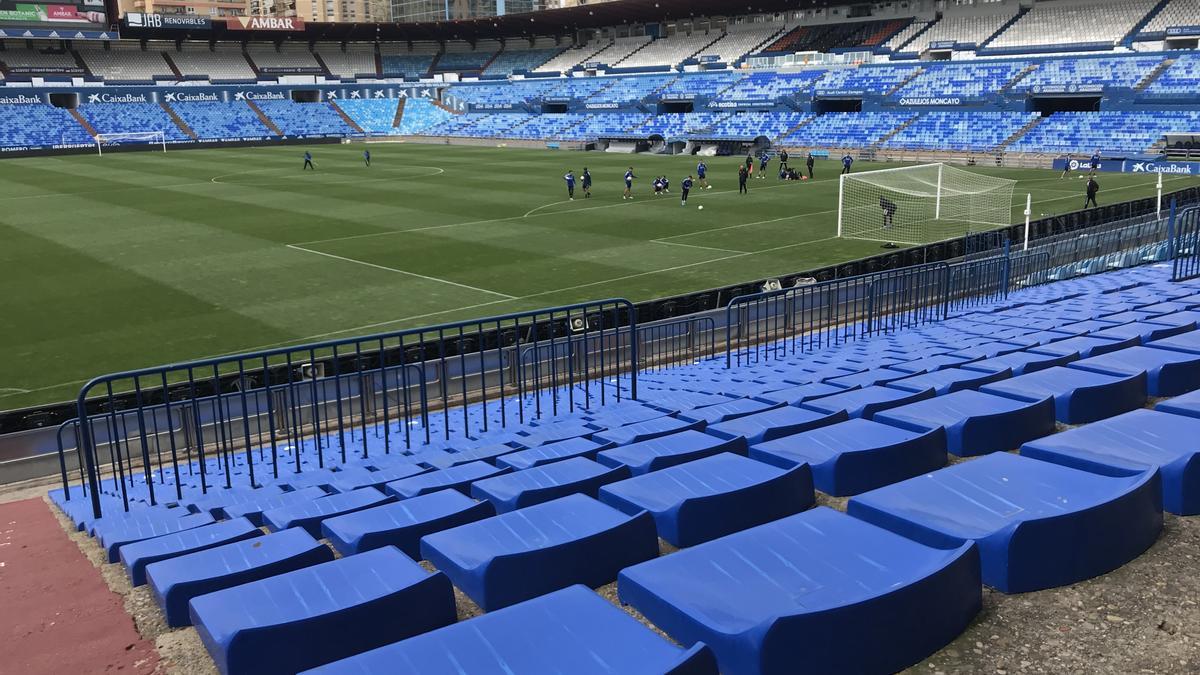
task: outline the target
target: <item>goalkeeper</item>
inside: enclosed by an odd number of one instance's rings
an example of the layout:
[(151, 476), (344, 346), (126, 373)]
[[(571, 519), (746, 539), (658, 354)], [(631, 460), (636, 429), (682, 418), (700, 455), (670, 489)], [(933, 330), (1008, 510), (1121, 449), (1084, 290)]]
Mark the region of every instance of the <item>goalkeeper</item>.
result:
[(883, 214), (883, 227), (886, 229), (892, 229), (894, 221), (894, 216), (897, 210), (897, 205), (892, 201), (881, 195), (879, 199), (879, 204)]

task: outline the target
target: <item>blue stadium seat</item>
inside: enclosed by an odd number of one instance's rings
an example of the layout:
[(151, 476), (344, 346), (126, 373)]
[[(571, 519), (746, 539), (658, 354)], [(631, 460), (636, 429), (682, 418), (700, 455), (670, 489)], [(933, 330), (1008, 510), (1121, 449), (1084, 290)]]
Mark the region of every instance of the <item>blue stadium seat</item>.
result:
[(1177, 334), (1169, 337), (1157, 339), (1146, 345), (1160, 349), (1165, 349), (1195, 354), (1200, 354), (1200, 330)]
[(1122, 377), (1143, 377), (1145, 386), (1144, 393), (1154, 397), (1176, 396), (1200, 388), (1200, 355), (1163, 349), (1153, 349), (1154, 343), (1146, 347), (1136, 346), (1070, 363), (1071, 368)]
[(912, 391), (884, 386), (867, 386), (810, 400), (800, 405), (804, 408), (830, 414), (842, 411), (851, 419), (858, 418), (870, 419), (877, 412), (934, 397), (934, 392), (932, 388), (916, 391)]
[(964, 390), (878, 413), (874, 417), (875, 421), (919, 432), (945, 427), (947, 451), (961, 457), (1015, 449), (1025, 442), (1052, 433), (1055, 428), (1055, 408), (1053, 399), (1049, 397), (1037, 402), (1020, 401), (969, 390)]
[(256, 499), (251, 499), (219, 508), (215, 514), (218, 518), (232, 519), (242, 517), (246, 518), (257, 527), (263, 527), (262, 515), (264, 511), (285, 506), (304, 503), (324, 497), (329, 494), (318, 487), (312, 486), (278, 494), (268, 494)]
[[(211, 524), (215, 521), (209, 513), (202, 513), (162, 519), (140, 520), (135, 517), (127, 519), (123, 522), (109, 522), (95, 533), (105, 551), (109, 563), (119, 562), (120, 549), (126, 545)], [(175, 509), (186, 512), (185, 509)]]
[(281, 494), (284, 490), (278, 485), (272, 484), (259, 487), (234, 487), (226, 489), (209, 486), (199, 494), (179, 501), (179, 505), (186, 508), (193, 513), (208, 512), (216, 517), (224, 506), (251, 501), (267, 495)]
[(811, 471), (807, 465), (801, 464), (782, 469), (730, 453), (721, 453), (607, 485), (600, 489), (600, 500), (633, 516), (647, 510), (653, 515), (659, 536), (676, 547), (693, 546), (738, 531), (797, 513), (812, 506), (814, 499)]
[(851, 420), (750, 446), (750, 458), (786, 468), (805, 463), (811, 466), (815, 485), (821, 491), (834, 496), (852, 495), (938, 469), (947, 463), (945, 432), (941, 427), (922, 432), (916, 432), (862, 419)]
[(1070, 425), (1083, 424), (1110, 417), (1142, 407), (1146, 400), (1146, 378), (1144, 372), (1113, 375), (1076, 369), (1073, 362), (1069, 367), (1058, 366), (983, 386), (981, 392), (1028, 402), (1037, 402), (1051, 396), (1054, 400), (1055, 417), (1059, 422)]
[(1078, 358), (1075, 353), (1060, 356), (1027, 351), (1017, 351), (965, 364), (960, 368), (990, 373), (1003, 372), (1009, 372), (1015, 377), (1047, 368), (1064, 365)]
[(576, 493), (585, 494), (594, 498), (601, 486), (630, 477), (630, 470), (625, 466), (609, 467), (579, 456), (553, 463), (500, 475), (474, 482), (471, 489), (472, 497), (490, 502), (498, 513), (505, 513)]
[(1133, 338), (1122, 341), (1090, 336), (1078, 336), (1031, 348), (1029, 352), (1058, 356), (1069, 356), (1074, 355), (1080, 358), (1087, 358), (1115, 351), (1136, 345), (1140, 340)]
[(846, 420), (849, 416), (843, 411), (828, 413), (789, 406), (775, 409), (706, 427), (705, 433), (724, 439), (745, 438), (748, 446), (763, 442)]
[(496, 515), (494, 507), (489, 502), (478, 502), (453, 489), (444, 490), (331, 518), (322, 522), (322, 533), (334, 548), (343, 555), (350, 555), (387, 546), (394, 546), (414, 560), (421, 560), (420, 539), (426, 535)]
[(1005, 593), (1026, 592), (1070, 584), (1109, 572), (1143, 553), (1155, 540), (1162, 526), (1161, 491), (1154, 470), (1119, 477), (1099, 475), (1005, 453), (996, 453), (853, 497), (848, 504), (848, 514), (928, 545), (947, 546), (973, 541), (978, 544), (984, 583)]
[(925, 373), (890, 382), (885, 386), (912, 392), (918, 392), (929, 388), (933, 389), (936, 396), (966, 389), (977, 389), (983, 385), (1009, 378), (1012, 373), (1011, 369), (1006, 368), (989, 372), (968, 370), (958, 367), (953, 367)]
[(725, 452), (730, 452), (745, 455), (747, 448), (745, 438), (722, 439), (694, 430), (680, 432), (599, 452), (595, 460), (607, 466), (626, 466), (636, 476)]
[(334, 559), (332, 551), (298, 527), (281, 532), (225, 545), (146, 565), (147, 582), (169, 625), (175, 627), (191, 625), (187, 605), (192, 598), (219, 590), (236, 586)]
[(429, 460), (428, 463), (435, 468), (440, 469), (476, 461), (484, 461), (493, 464), (502, 456), (519, 451), (520, 448), (501, 443), (474, 448), (453, 453), (447, 453), (445, 457)]
[(575, 420), (567, 420), (563, 421), (553, 421), (532, 426), (517, 432), (517, 442), (527, 447), (533, 447), (578, 438), (587, 438), (603, 428), (590, 422)]
[(310, 501), (280, 507), (263, 512), (263, 523), (271, 531), (276, 532), (293, 527), (300, 527), (316, 538), (321, 536), (321, 522), (327, 518), (337, 516), (388, 503), (395, 500), (394, 496), (384, 494), (375, 488), (365, 487), (350, 492), (331, 495)]
[(421, 542), (422, 557), (449, 576), (456, 586), (487, 612), (578, 583), (595, 587), (613, 581), (620, 569), (658, 555), (658, 547), (653, 518), (647, 513), (628, 516), (587, 496), (576, 494), (425, 536)]
[(498, 467), (521, 470), (530, 468), (575, 457), (594, 459), (598, 452), (613, 446), (611, 442), (599, 442), (580, 437), (539, 446), (522, 451), (504, 454), (495, 460)]
[(1194, 515), (1200, 513), (1200, 455), (1193, 440), (1200, 436), (1200, 419), (1154, 410), (1136, 410), (1119, 416), (1072, 429), (1024, 444), (1021, 448), (1021, 455), (1105, 475), (1123, 476), (1155, 469), (1161, 473), (1163, 509), (1180, 515)]
[(306, 675), (360, 675), (364, 673), (389, 673), (412, 675), (478, 675), (488, 673), (590, 675), (659, 675), (665, 673), (680, 675), (717, 675), (716, 663), (710, 649), (698, 643), (685, 650), (661, 638), (584, 586), (575, 585), (493, 612), (311, 670)]
[(691, 429), (698, 429), (704, 426), (704, 422), (695, 422), (684, 419), (668, 417), (664, 417), (624, 426), (617, 427), (593, 434), (593, 440), (619, 446), (648, 440)]
[(1193, 392), (1173, 397), (1158, 403), (1154, 408), (1156, 410), (1173, 414), (1200, 418), (1200, 392), (1195, 391)]
[(819, 507), (622, 570), (618, 584), (620, 600), (636, 609), (680, 644), (704, 643), (713, 649), (722, 673), (774, 675), (794, 674), (799, 668), (814, 673), (895, 672), (913, 664), (935, 652), (962, 632), (981, 608), (979, 556), (973, 543), (946, 548), (931, 548), (824, 507)]
[(476, 461), (430, 472), (388, 483), (385, 487), (386, 491), (402, 499), (414, 497), (449, 488), (457, 489), (465, 495), (469, 495), (469, 485), (475, 481), (505, 472), (508, 468), (499, 468), (485, 461)]
[(819, 382), (814, 382), (809, 384), (795, 385), (763, 393), (759, 396), (764, 400), (796, 406), (808, 400), (843, 391), (845, 388), (830, 384)]
[(679, 415), (681, 419), (692, 421), (703, 421), (705, 425), (719, 423), (782, 406), (783, 402), (773, 402), (752, 398), (743, 398), (720, 404), (698, 408)]
[(260, 536), (264, 534), (244, 517), (211, 524), (126, 545), (120, 548), (121, 563), (125, 566), (132, 585), (136, 587), (146, 583), (146, 566), (152, 563)]
[(416, 464), (402, 461), (391, 461), (383, 460), (380, 464), (387, 464), (375, 471), (364, 470), (351, 475), (342, 476), (343, 472), (339, 472), (339, 477), (332, 481), (331, 487), (340, 492), (349, 492), (363, 488), (369, 488), (382, 489), (386, 483), (424, 473), (428, 470)]
[(445, 575), (429, 572), (390, 546), (199, 596), (190, 601), (190, 614), (200, 636), (222, 675), (251, 674), (291, 674), (454, 623), (456, 614), (452, 588)]

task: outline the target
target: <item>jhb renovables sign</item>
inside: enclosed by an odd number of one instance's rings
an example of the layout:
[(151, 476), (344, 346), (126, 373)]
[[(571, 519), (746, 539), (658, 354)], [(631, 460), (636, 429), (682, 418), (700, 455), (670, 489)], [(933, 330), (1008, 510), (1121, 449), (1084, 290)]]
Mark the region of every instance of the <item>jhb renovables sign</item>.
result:
[(170, 29), (187, 30), (212, 30), (212, 20), (208, 17), (192, 15), (172, 15), (133, 13), (127, 13), (124, 18), (125, 26), (132, 28)]
[(230, 30), (251, 31), (275, 31), (296, 32), (303, 31), (305, 27), (304, 22), (301, 18), (267, 17), (253, 16), (255, 17), (229, 17), (226, 21), (226, 28)]

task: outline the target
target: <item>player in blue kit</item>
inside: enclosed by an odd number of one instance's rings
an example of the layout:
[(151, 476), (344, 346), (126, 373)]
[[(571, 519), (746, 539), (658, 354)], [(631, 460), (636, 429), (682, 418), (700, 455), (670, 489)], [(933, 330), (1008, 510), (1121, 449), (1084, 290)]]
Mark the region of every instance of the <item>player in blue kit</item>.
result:
[(563, 176), (566, 183), (568, 192), (569, 200), (573, 202), (574, 197), (576, 178), (572, 170), (570, 170)]
[(315, 167), (312, 161), (312, 154), (307, 150), (304, 154), (304, 162), (302, 170), (311, 169), (315, 171)]
[(369, 149), (364, 149), (363, 156), (365, 166), (369, 168), (371, 165), (371, 157)]
[(585, 199), (591, 197), (591, 192), (592, 178), (589, 170), (585, 167), (582, 174), (582, 186), (584, 197)]
[(690, 175), (681, 182), (681, 205), (686, 206), (690, 189), (693, 187), (693, 179)]
[(623, 199), (633, 199), (632, 188), (633, 181), (636, 177), (631, 166), (624, 175), (625, 185), (625, 189), (623, 195)]
[(702, 189), (712, 189), (706, 177), (707, 171), (707, 166), (704, 161), (700, 161), (697, 166), (696, 173), (697, 171), (697, 179), (699, 184)]
[(767, 179), (767, 169), (770, 159), (770, 155), (768, 151), (764, 149), (761, 152), (759, 156), (760, 163), (759, 170), (759, 179)]
[(845, 154), (842, 159), (843, 167), (842, 174), (849, 174), (851, 171), (851, 167), (854, 161), (853, 157), (849, 154)]

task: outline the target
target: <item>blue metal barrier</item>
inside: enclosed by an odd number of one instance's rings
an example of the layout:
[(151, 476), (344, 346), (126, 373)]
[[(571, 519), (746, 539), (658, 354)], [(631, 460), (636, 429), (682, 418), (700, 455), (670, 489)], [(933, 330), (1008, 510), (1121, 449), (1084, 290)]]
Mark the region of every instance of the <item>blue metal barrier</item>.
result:
[[(475, 434), (522, 424), (553, 414), (637, 397), (638, 330), (634, 306), (626, 299), (609, 299), (573, 305), (111, 374), (89, 381), (76, 399), (78, 447), (94, 514), (101, 516), (101, 491), (119, 496), (127, 509), (132, 498), (158, 504), (163, 487), (181, 498), (185, 477), (198, 480), (201, 493), (216, 483), (258, 485), (264, 471), (276, 479), (285, 471), (302, 471), (307, 460), (322, 468), (377, 454), (394, 454), (428, 443), (468, 442)], [(60, 427), (60, 469), (67, 484), (63, 441)], [(100, 477), (101, 464), (110, 466), (110, 478)]]

